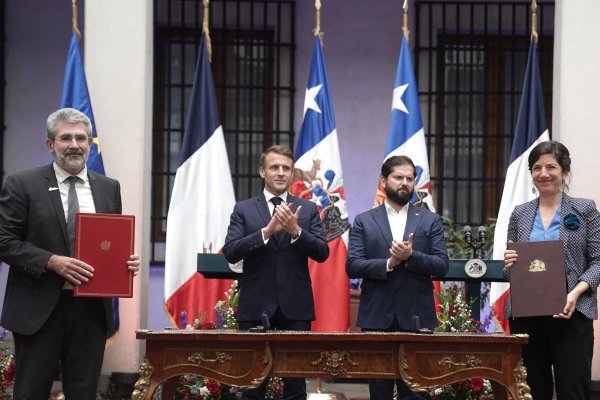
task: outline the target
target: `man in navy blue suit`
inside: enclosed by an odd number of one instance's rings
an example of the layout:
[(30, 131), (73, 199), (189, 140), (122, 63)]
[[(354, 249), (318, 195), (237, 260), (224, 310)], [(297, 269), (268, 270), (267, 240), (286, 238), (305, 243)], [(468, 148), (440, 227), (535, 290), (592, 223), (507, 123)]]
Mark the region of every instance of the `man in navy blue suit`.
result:
[[(264, 312), (269, 319), (271, 329), (309, 331), (315, 316), (313, 295), (308, 266), (308, 258), (321, 262), (326, 260), (330, 251), (324, 236), (318, 209), (314, 203), (290, 195), (287, 191), (292, 182), (294, 161), (291, 150), (283, 146), (275, 145), (265, 150), (260, 158), (259, 173), (265, 184), (263, 194), (237, 203), (232, 214), (223, 252), (230, 264), (243, 260), (243, 273), (239, 282), (240, 294), (237, 320), (242, 331), (262, 324), (261, 316)], [(304, 378), (284, 378), (284, 399), (306, 399), (306, 387)], [(245, 391), (242, 398), (264, 399), (265, 384), (258, 389)]]
[[(350, 235), (346, 270), (349, 278), (363, 278), (357, 323), (364, 331), (403, 332), (426, 328), (433, 330), (437, 323), (431, 276), (444, 276), (448, 270), (448, 257), (444, 240), (443, 228), (440, 217), (426, 209), (414, 206), (409, 202), (414, 192), (416, 169), (411, 159), (405, 156), (392, 156), (385, 161), (381, 169), (381, 183), (385, 189), (386, 197), (384, 204), (358, 215), (355, 219)], [(370, 379), (369, 383), (370, 399), (388, 400), (393, 398), (394, 379)], [(395, 381), (399, 400), (421, 399), (400, 379)]]

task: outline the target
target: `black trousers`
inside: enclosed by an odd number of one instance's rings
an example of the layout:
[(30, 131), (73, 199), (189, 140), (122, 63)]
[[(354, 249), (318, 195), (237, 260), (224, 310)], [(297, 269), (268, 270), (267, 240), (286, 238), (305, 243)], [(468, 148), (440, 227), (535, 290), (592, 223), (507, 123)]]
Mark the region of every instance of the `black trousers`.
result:
[[(396, 386), (397, 396), (397, 400), (419, 400), (421, 397), (414, 393), (402, 379), (369, 379), (368, 382), (369, 388), (370, 400), (389, 400), (394, 399), (393, 390), (394, 392), (394, 385)], [(396, 318), (395, 317), (391, 326), (385, 329), (363, 329), (363, 331), (396, 332), (400, 332), (405, 331), (400, 326)]]
[(95, 400), (101, 371), (106, 339), (106, 324), (102, 300), (95, 298), (73, 298), (71, 290), (63, 290), (57, 305), (47, 321), (37, 332), (31, 335), (13, 334), (15, 345), (16, 372), (13, 399), (46, 400), (50, 397), (51, 388), (60, 362), (63, 380), (62, 385), (66, 400)]
[(591, 367), (593, 352), (594, 340), (593, 321), (576, 311), (569, 320), (557, 319), (550, 317), (527, 317), (511, 319), (509, 323), (511, 333), (525, 333), (529, 335), (529, 343), (523, 346), (523, 358), (524, 364), (527, 369), (527, 382), (530, 387), (533, 400), (551, 400), (553, 396), (553, 391), (555, 387), (557, 400), (589, 400), (591, 396)]
[[(275, 314), (270, 320), (270, 330), (310, 331), (311, 327), (311, 321), (300, 321), (287, 319), (278, 308)], [(283, 397), (286, 400), (306, 400), (307, 396), (306, 389), (306, 382), (305, 378), (286, 378), (282, 378), (284, 390)], [(265, 400), (265, 394), (268, 383), (268, 378), (258, 388), (246, 390), (242, 394), (242, 399)], [(249, 330), (250, 328), (262, 325), (262, 321), (239, 321), (239, 326), (240, 330)]]

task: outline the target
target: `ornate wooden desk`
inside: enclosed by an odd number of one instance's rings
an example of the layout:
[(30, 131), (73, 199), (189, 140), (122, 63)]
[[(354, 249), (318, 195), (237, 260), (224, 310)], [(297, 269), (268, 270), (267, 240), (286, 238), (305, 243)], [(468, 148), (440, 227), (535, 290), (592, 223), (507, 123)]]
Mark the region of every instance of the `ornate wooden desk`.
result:
[(136, 382), (132, 400), (150, 399), (160, 382), (185, 373), (207, 377), (228, 385), (242, 387), (257, 387), (267, 376), (342, 378), (403, 378), (413, 389), (429, 389), (473, 377), (484, 377), (505, 385), (516, 400), (531, 400), (530, 390), (526, 382), (526, 370), (521, 361), (521, 345), (528, 341), (527, 335), (436, 333), (432, 334), (392, 333), (336, 333), (280, 332), (255, 333), (234, 331), (168, 330), (163, 331), (137, 330), (137, 338), (146, 340), (146, 356), (140, 366), (140, 379)]

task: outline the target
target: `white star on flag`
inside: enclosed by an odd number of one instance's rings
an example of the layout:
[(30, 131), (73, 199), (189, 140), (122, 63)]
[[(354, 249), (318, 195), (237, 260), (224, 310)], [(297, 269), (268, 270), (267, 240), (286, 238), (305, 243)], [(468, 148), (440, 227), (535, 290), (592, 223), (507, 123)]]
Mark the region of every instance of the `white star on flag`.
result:
[(305, 115), (307, 110), (311, 109), (318, 113), (322, 113), (316, 101), (316, 97), (321, 89), (323, 85), (320, 84), (311, 88), (307, 88), (306, 91), (304, 107), (304, 111), (303, 115)]
[(392, 109), (397, 109), (406, 113), (407, 114), (409, 113), (403, 101), (402, 102), (402, 97), (407, 89), (408, 87), (408, 83), (397, 87), (393, 90), (393, 94)]

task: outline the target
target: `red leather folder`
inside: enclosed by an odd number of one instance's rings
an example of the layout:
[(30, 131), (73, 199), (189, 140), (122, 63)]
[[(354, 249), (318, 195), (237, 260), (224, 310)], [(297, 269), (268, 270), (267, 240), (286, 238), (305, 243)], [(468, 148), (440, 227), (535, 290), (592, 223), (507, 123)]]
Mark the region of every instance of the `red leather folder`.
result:
[(134, 241), (135, 217), (131, 215), (84, 213), (77, 213), (75, 229), (75, 252), (74, 257), (85, 262), (94, 268), (93, 277), (86, 283), (74, 287), (74, 296), (85, 297), (133, 297), (133, 273), (127, 269), (127, 262), (130, 255), (134, 254)]

